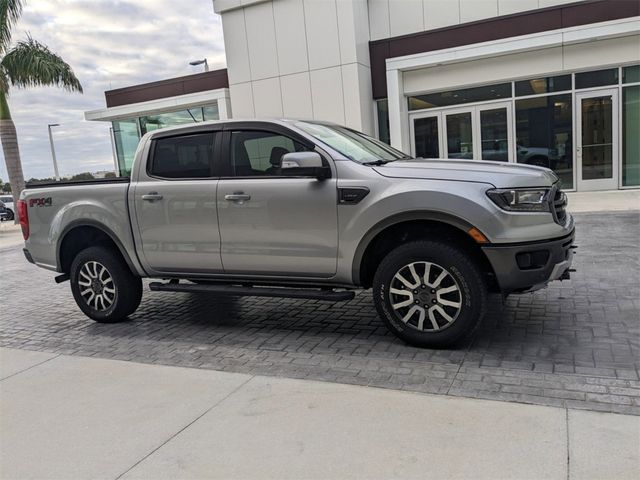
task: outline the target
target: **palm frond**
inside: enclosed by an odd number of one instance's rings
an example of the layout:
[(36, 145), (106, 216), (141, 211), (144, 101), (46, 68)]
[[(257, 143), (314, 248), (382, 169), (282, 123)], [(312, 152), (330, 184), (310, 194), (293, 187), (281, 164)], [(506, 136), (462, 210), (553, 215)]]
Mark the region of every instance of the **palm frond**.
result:
[(11, 85), (22, 88), (34, 86), (58, 86), (70, 91), (82, 92), (82, 86), (69, 65), (58, 55), (50, 51), (47, 47), (29, 37), (24, 41), (18, 42), (16, 46), (9, 51), (0, 62)]
[(7, 50), (11, 40), (12, 28), (20, 17), (22, 13), (23, 4), (22, 0), (0, 0), (0, 54)]

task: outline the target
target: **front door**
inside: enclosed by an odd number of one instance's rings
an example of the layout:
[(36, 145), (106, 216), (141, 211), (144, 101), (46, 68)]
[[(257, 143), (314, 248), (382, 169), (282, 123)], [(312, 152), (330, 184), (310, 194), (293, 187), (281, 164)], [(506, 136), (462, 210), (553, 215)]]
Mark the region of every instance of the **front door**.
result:
[(618, 91), (613, 89), (576, 93), (577, 123), (577, 148), (578, 190), (599, 190), (616, 189), (618, 185), (618, 158)]
[(185, 273), (221, 273), (220, 239), (215, 198), (218, 180), (212, 176), (215, 132), (202, 131), (160, 137), (153, 140), (150, 150), (148, 168), (138, 171), (138, 181), (131, 187), (130, 196), (135, 210), (132, 214), (138, 226), (137, 245), (141, 260), (147, 269), (156, 272)]
[(477, 159), (500, 161), (513, 161), (513, 141), (511, 127), (511, 106), (509, 102), (498, 102), (494, 103), (445, 109), (412, 114), (411, 119), (411, 132), (413, 140), (413, 153), (415, 157), (432, 158)]
[(228, 162), (228, 172), (219, 182), (217, 200), (221, 239), (221, 255), (225, 273), (232, 274), (323, 277), (328, 278), (336, 274), (338, 241), (337, 222), (337, 190), (335, 178), (320, 180), (313, 178), (287, 177), (280, 174), (279, 166), (281, 157), (287, 153), (309, 149), (283, 132), (239, 129), (225, 132), (225, 142), (228, 146), (225, 158)]

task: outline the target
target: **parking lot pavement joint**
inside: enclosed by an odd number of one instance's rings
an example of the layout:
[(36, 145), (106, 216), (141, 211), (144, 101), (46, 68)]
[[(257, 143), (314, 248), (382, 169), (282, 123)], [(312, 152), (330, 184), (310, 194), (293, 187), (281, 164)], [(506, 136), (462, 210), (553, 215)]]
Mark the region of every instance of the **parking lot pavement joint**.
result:
[(46, 359), (42, 361), (21, 370), (13, 373), (4, 377), (0, 378), (0, 382), (4, 381), (13, 377), (21, 374), (32, 369), (42, 365), (55, 359), (59, 357), (60, 357), (61, 354), (57, 354), (54, 356)]
[(141, 458), (131, 466), (117, 476), (114, 480), (118, 480), (144, 461), (160, 449), (203, 417), (237, 392), (256, 376), (252, 375), (222, 398), (217, 401), (211, 406), (177, 431), (164, 441)]

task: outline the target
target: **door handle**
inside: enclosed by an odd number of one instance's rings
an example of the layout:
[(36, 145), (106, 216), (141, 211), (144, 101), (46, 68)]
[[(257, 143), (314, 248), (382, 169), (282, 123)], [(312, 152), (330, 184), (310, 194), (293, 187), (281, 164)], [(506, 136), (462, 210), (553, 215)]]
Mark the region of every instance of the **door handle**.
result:
[(251, 195), (247, 194), (243, 192), (235, 192), (232, 194), (228, 194), (224, 196), (225, 200), (240, 203), (240, 204), (251, 199)]
[(160, 200), (164, 197), (162, 195), (157, 193), (158, 192), (150, 192), (149, 194), (143, 195), (141, 196), (142, 200), (152, 202)]

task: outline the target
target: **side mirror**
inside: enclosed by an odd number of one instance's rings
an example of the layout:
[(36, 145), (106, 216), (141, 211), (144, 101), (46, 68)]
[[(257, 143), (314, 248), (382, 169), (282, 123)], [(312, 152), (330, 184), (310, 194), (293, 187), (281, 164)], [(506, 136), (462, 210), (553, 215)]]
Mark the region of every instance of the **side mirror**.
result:
[(321, 156), (316, 152), (293, 152), (282, 155), (280, 166), (282, 175), (287, 176), (313, 177), (320, 180), (330, 178), (331, 174), (330, 167), (324, 164)]

